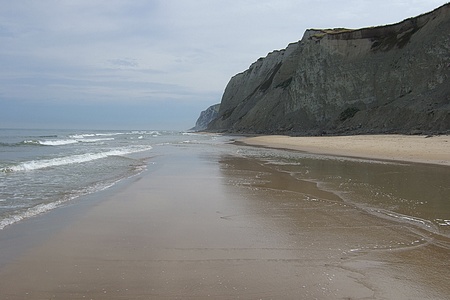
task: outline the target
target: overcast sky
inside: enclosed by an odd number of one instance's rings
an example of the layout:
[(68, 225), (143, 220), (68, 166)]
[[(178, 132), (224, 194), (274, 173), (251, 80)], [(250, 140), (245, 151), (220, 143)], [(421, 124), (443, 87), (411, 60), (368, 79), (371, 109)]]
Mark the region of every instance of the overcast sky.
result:
[(143, 129), (187, 129), (193, 126), (201, 110), (219, 102), (230, 77), (248, 68), (250, 64), (274, 50), (285, 48), (289, 43), (299, 41), (307, 28), (333, 28), (337, 27), (356, 28), (394, 23), (432, 10), (448, 2), (447, 0), (315, 0), (242, 0), (238, 1), (220, 0), (0, 0), (0, 128)]

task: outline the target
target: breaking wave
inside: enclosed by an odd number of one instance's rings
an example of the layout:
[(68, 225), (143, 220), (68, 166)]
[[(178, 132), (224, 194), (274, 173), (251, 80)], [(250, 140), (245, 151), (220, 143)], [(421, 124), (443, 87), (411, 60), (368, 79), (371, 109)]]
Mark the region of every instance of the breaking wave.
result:
[(61, 157), (50, 159), (34, 160), (25, 162), (12, 166), (6, 167), (0, 170), (3, 172), (10, 172), (31, 171), (46, 168), (65, 165), (72, 164), (82, 163), (113, 156), (121, 156), (133, 153), (150, 150), (153, 148), (150, 146), (134, 146), (136, 147), (131, 147), (107, 151), (95, 153), (90, 153)]

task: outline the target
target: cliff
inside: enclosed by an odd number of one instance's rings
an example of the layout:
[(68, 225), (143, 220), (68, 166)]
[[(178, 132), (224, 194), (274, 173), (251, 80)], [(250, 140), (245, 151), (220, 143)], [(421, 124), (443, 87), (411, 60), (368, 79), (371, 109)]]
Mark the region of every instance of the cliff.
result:
[(431, 12), (391, 25), (352, 30), (348, 29), (307, 30), (300, 41), (289, 45), (286, 49), (269, 53), (265, 58), (260, 58), (245, 71), (232, 77), (226, 88), (222, 98), (218, 117), (207, 126), (210, 131), (253, 133), (277, 133), (295, 135), (379, 133), (444, 133), (450, 131), (450, 3)]
[(209, 107), (205, 110), (201, 112), (199, 118), (198, 118), (194, 127), (189, 130), (193, 131), (200, 131), (205, 130), (210, 122), (216, 118), (217, 118), (220, 106), (220, 104), (216, 104)]

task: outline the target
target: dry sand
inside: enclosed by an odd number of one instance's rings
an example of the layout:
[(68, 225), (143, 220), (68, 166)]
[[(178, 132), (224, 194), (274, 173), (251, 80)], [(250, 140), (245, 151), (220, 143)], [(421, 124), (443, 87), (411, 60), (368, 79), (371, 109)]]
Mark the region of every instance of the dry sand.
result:
[(256, 145), (277, 148), (291, 149), (320, 154), (389, 160), (414, 162), (446, 165), (450, 165), (450, 136), (446, 135), (429, 137), (420, 136), (392, 135), (358, 135), (356, 136), (338, 136), (316, 137), (263, 136), (259, 136), (241, 139), (239, 141), (249, 145)]
[(448, 250), (434, 245), (433, 240), (404, 225), (377, 218), (344, 202), (333, 193), (321, 190), (314, 183), (302, 181), (254, 160), (231, 156), (207, 147), (189, 148), (166, 149), (164, 154), (154, 159), (149, 171), (98, 195), (80, 201), (72, 206), (6, 228), (0, 234), (0, 253), (5, 249), (11, 254), (0, 258), (0, 299), (9, 299), (410, 299), (439, 298), (450, 293), (448, 285)]

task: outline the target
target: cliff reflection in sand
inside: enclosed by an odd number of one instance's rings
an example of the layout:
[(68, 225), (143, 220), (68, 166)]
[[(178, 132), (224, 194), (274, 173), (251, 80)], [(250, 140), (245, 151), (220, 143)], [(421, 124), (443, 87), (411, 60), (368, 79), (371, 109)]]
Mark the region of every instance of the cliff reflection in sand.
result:
[(329, 191), (341, 198), (345, 202), (371, 213), (380, 213), (387, 217), (393, 218), (399, 221), (409, 221), (430, 231), (450, 237), (449, 215), (450, 209), (449, 195), (450, 185), (450, 176), (447, 166), (421, 164), (397, 163), (316, 155), (290, 151), (249, 148), (244, 148), (240, 153), (245, 156), (261, 158), (260, 165), (268, 170), (280, 172), (284, 177), (297, 181), (286, 187), (286, 179), (281, 180), (278, 189), (297, 191), (307, 189), (308, 184), (320, 187), (320, 189), (315, 187), (316, 191)]
[[(317, 272), (331, 272), (330, 268), (350, 270), (363, 274), (364, 281), (385, 290), (390, 289), (393, 297), (406, 295), (395, 295), (395, 286), (411, 284), (436, 288), (441, 292), (447, 293), (445, 279), (450, 276), (447, 257), (450, 249), (449, 227), (441, 225), (440, 219), (448, 219), (449, 205), (447, 198), (450, 181), (444, 167), (412, 164), (399, 164), (336, 158), (304, 154), (296, 152), (249, 148), (242, 148), (238, 153), (244, 157), (224, 156), (220, 161), (224, 184), (232, 193), (241, 195), (245, 200), (240, 203), (242, 214), (226, 217), (233, 221), (251, 220), (259, 228), (257, 240), (276, 240), (278, 244), (293, 252), (304, 265), (315, 265)], [(388, 283), (385, 278), (391, 278)]]

